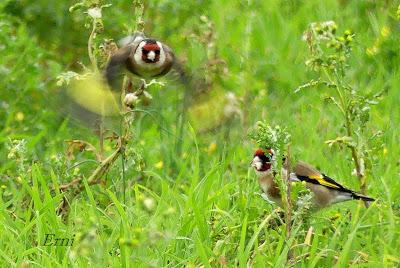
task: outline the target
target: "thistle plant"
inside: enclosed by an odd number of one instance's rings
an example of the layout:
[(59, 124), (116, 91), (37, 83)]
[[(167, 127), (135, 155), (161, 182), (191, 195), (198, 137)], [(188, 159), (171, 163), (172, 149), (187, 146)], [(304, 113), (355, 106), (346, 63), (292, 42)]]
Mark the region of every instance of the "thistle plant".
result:
[(355, 36), (351, 30), (347, 30), (342, 34), (337, 34), (337, 26), (335, 22), (331, 21), (312, 23), (305, 32), (303, 38), (308, 46), (310, 55), (306, 62), (306, 66), (312, 70), (317, 74), (316, 78), (301, 86), (295, 90), (296, 93), (306, 88), (315, 87), (325, 88), (329, 95), (326, 99), (336, 107), (342, 119), (342, 132), (339, 136), (325, 142), (330, 146), (337, 145), (343, 145), (348, 148), (355, 168), (356, 175), (360, 184), (360, 190), (362, 194), (366, 194), (367, 186), (366, 178), (367, 174), (366, 168), (371, 166), (365, 164), (372, 149), (368, 147), (367, 132), (366, 134), (367, 124), (370, 119), (370, 110), (372, 105), (376, 105), (384, 92), (384, 90), (379, 92), (370, 94), (360, 91), (358, 87), (350, 83), (349, 71), (349, 60), (351, 56), (352, 46)]
[[(292, 225), (292, 212), (291, 189), (291, 184), (289, 180), (291, 155), (290, 154), (290, 135), (285, 128), (280, 127), (279, 125), (271, 126), (265, 122), (257, 122), (257, 126), (255, 130), (250, 133), (249, 137), (256, 142), (259, 148), (264, 149), (274, 149), (274, 161), (272, 161), (272, 169), (275, 174), (274, 179), (278, 186), (282, 195), (282, 201), (285, 211), (286, 233), (288, 240), (291, 235)], [(290, 250), (287, 258), (292, 258)], [(284, 168), (287, 172), (281, 172)]]
[(26, 171), (27, 154), (27, 150), (26, 146), (27, 142), (23, 139), (19, 140), (11, 140), (11, 138), (7, 144), (7, 147), (8, 151), (7, 158), (15, 161), (18, 165), (18, 172), (21, 174), (25, 173)]
[[(259, 148), (266, 149), (274, 149), (274, 161), (272, 161), (272, 170), (278, 175), (274, 178), (279, 187), (282, 194), (283, 203), (286, 211), (291, 210), (290, 191), (290, 186), (288, 178), (283, 176), (288, 176), (289, 173), (284, 175), (281, 173), (282, 167), (289, 171), (290, 171), (289, 165), (290, 159), (289, 151), (288, 147), (290, 142), (290, 134), (283, 128), (278, 125), (274, 126), (271, 126), (265, 122), (259, 121), (255, 130), (250, 133), (249, 137), (256, 142)], [(281, 159), (285, 159), (285, 161), (280, 161)]]
[[(87, 180), (88, 186), (100, 183), (102, 179), (108, 172), (115, 163), (118, 158), (121, 157), (121, 177), (123, 184), (123, 198), (125, 204), (125, 194), (126, 184), (125, 177), (126, 147), (129, 141), (132, 140), (133, 134), (130, 126), (133, 123), (135, 112), (139, 111), (135, 109), (141, 98), (149, 100), (153, 97), (145, 90), (154, 84), (163, 85), (155, 81), (147, 83), (144, 80), (135, 92), (133, 88), (133, 83), (126, 75), (123, 80), (120, 96), (115, 93), (111, 92), (103, 80), (99, 70), (104, 66), (111, 54), (116, 48), (115, 44), (105, 39), (103, 43), (96, 42), (96, 38), (103, 32), (102, 10), (112, 5), (101, 5), (101, 1), (96, 1), (84, 0), (70, 7), (71, 12), (84, 9), (88, 19), (86, 26), (90, 29), (90, 34), (88, 40), (88, 55), (90, 63), (90, 67), (83, 66), (84, 74), (69, 72), (62, 74), (58, 77), (59, 85), (67, 84), (70, 88), (70, 96), (77, 102), (93, 112), (100, 114), (101, 118), (99, 125), (99, 150), (95, 146), (86, 141), (80, 140), (72, 140), (68, 141), (68, 151), (70, 154), (75, 150), (84, 151), (92, 151), (96, 157), (98, 165), (90, 175)], [(134, 29), (129, 29), (133, 32), (138, 30), (143, 31), (143, 4), (139, 1), (134, 1), (134, 12), (136, 16)], [(120, 126), (119, 133), (104, 128), (103, 118), (108, 115), (120, 115)], [(66, 184), (60, 186), (60, 191), (65, 191), (73, 187), (74, 189), (72, 197), (84, 189), (82, 181), (84, 177), (79, 177)], [(104, 143), (106, 139), (116, 143), (114, 151), (109, 156), (104, 156)], [(59, 207), (63, 210), (66, 206), (66, 199)]]

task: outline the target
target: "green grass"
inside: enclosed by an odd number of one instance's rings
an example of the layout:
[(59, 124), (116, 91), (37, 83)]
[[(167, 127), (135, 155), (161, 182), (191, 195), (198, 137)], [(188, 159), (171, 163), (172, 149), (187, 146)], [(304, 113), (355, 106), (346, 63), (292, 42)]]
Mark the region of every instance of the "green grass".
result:
[[(0, 107), (0, 267), (178, 267), (286, 267), (288, 250), (292, 249), (296, 267), (397, 267), (400, 263), (400, 204), (399, 157), (400, 151), (398, 128), (400, 124), (398, 64), (400, 57), (398, 49), (400, 21), (395, 19), (399, 2), (393, 1), (190, 1), (146, 1), (145, 16), (146, 32), (166, 42), (194, 74), (197, 82), (208, 76), (210, 93), (205, 93), (190, 103), (189, 116), (184, 118), (182, 133), (179, 124), (184, 88), (172, 75), (162, 79), (167, 84), (163, 89), (150, 88), (154, 100), (149, 106), (139, 107), (148, 113), (139, 113), (132, 127), (133, 139), (128, 143), (125, 167), (126, 189), (124, 201), (121, 161), (116, 161), (101, 185), (88, 186), (86, 180), (97, 165), (91, 152), (76, 153), (74, 160), (67, 157), (65, 140), (84, 139), (97, 146), (98, 139), (91, 129), (92, 122), (83, 122), (66, 113), (64, 89), (55, 85), (56, 78), (62, 71), (79, 70), (78, 61), (88, 63), (85, 46), (89, 33), (81, 13), (67, 13), (68, 0), (52, 6), (44, 0), (33, 3), (7, 0), (0, 5), (0, 61), (1, 100)], [(379, 148), (370, 153), (374, 164), (367, 176), (368, 194), (378, 200), (368, 209), (356, 201), (339, 204), (315, 213), (306, 224), (294, 226), (290, 238), (286, 239), (285, 226), (279, 224), (273, 207), (261, 198), (256, 176), (249, 166), (255, 146), (246, 135), (259, 119), (286, 126), (292, 137), (291, 149), (295, 158), (310, 162), (348, 187), (359, 189), (347, 148), (328, 147), (324, 142), (343, 133), (340, 114), (322, 99), (328, 95), (325, 88), (309, 89), (293, 94), (295, 88), (316, 76), (303, 65), (308, 56), (306, 44), (300, 39), (309, 22), (335, 20), (339, 33), (350, 27), (356, 34), (349, 74), (351, 84), (366, 92), (375, 92), (386, 86), (388, 92), (379, 104), (372, 107), (370, 120), (365, 130), (367, 136), (382, 130), (382, 137), (371, 145)], [(130, 18), (130, 1), (122, 2), (103, 10), (105, 31), (97, 40), (122, 37), (135, 19)], [(71, 201), (68, 215), (57, 215), (56, 210), (65, 195), (58, 191), (59, 186), (78, 176), (83, 176), (84, 190)], [(199, 18), (203, 14), (212, 22), (213, 42), (218, 57), (226, 62), (217, 70), (204, 68), (213, 55), (199, 42), (207, 28)], [(238, 98), (242, 116), (227, 122), (222, 120), (221, 98), (228, 92), (234, 92)], [(72, 247), (43, 247), (46, 233), (54, 233), (57, 237), (74, 238)], [(12, 140), (26, 140), (24, 149), (19, 148), (14, 156), (10, 155)], [(109, 118), (107, 126), (119, 132), (119, 119)], [(379, 50), (372, 57), (365, 52), (376, 44)], [(382, 38), (381, 29), (386, 26), (391, 30), (387, 38)], [(111, 154), (112, 143), (107, 144), (106, 154)], [(46, 21), (44, 14), (50, 14), (51, 27)], [(312, 226), (312, 236), (306, 236)], [(196, 109), (201, 103), (205, 109)]]

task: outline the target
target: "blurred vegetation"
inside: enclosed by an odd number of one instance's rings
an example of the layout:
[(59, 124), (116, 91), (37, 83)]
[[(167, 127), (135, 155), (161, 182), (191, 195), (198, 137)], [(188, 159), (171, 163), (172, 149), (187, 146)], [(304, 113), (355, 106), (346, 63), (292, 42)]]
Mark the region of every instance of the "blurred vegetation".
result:
[[(85, 188), (71, 203), (68, 216), (55, 213), (64, 196), (57, 188), (79, 177), (85, 181), (98, 164), (92, 151), (82, 147), (71, 148), (66, 141), (81, 139), (98, 146), (94, 119), (78, 109), (65, 94), (65, 87), (56, 85), (58, 75), (70, 71), (81, 72), (90, 62), (87, 52), (90, 19), (85, 12), (88, 6), (112, 4), (103, 9), (103, 26), (94, 43), (99, 48), (113, 40), (117, 41), (136, 29), (135, 1), (85, 1), (86, 6), (68, 11), (75, 2), (40, 0), (2, 0), (0, 8), (0, 133), (0, 266), (70, 266), (217, 267), (251, 266), (256, 267), (293, 265), (297, 267), (371, 267), (379, 265), (394, 267), (399, 265), (400, 165), (398, 158), (400, 152), (398, 129), (400, 122), (399, 101), (400, 24), (398, 2), (373, 0), (357, 1), (336, 0), (318, 1), (201, 1), (144, 1), (144, 33), (162, 40), (172, 48), (193, 81), (188, 90), (173, 73), (161, 79), (167, 86), (148, 88), (154, 99), (148, 105), (143, 104), (131, 127), (134, 134), (126, 149), (125, 175), (128, 181), (125, 204), (123, 200), (122, 168), (118, 163), (112, 167), (100, 185)], [(310, 162), (348, 187), (359, 190), (360, 185), (354, 173), (351, 156), (340, 148), (326, 146), (325, 141), (335, 139), (344, 129), (342, 114), (322, 100), (329, 98), (330, 93), (321, 87), (294, 92), (298, 86), (319, 77), (321, 73), (310, 71), (304, 64), (309, 57), (308, 47), (302, 36), (311, 23), (334, 20), (341, 35), (347, 28), (355, 33), (346, 78), (351, 87), (367, 96), (386, 90), (379, 104), (372, 106), (364, 130), (372, 136), (379, 134), (381, 138), (369, 140), (371, 163), (366, 192), (379, 200), (367, 210), (356, 201), (333, 206), (315, 214), (307, 226), (294, 226), (288, 240), (284, 228), (275, 222), (274, 209), (260, 197), (255, 175), (248, 165), (257, 146), (246, 136), (259, 120), (283, 126), (291, 136), (291, 150), (294, 158)], [(41, 247), (46, 233), (54, 233), (60, 237), (76, 237), (73, 247)], [(106, 119), (107, 127), (119, 134), (119, 120), (111, 117)], [(116, 143), (111, 137), (105, 144), (105, 153), (110, 155)], [(293, 262), (286, 264), (289, 249), (294, 255)]]

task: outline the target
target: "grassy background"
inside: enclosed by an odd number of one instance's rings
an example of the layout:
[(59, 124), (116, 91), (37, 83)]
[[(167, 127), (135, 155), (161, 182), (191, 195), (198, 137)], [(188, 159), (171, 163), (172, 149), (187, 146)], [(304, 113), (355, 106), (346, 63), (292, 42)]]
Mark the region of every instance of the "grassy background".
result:
[[(61, 72), (80, 69), (78, 62), (88, 64), (86, 46), (89, 30), (83, 26), (88, 20), (82, 12), (68, 13), (69, 1), (40, 1), (8, 0), (0, 2), (0, 81), (2, 96), (0, 102), (0, 267), (78, 266), (186, 267), (285, 266), (288, 249), (293, 248), (297, 267), (375, 267), (379, 265), (394, 267), (400, 264), (399, 222), (400, 208), (399, 156), (400, 152), (398, 128), (400, 122), (398, 64), (400, 60), (399, 43), (400, 25), (396, 17), (398, 1), (274, 1), (146, 1), (144, 17), (146, 32), (168, 44), (191, 72), (202, 93), (194, 95), (183, 121), (183, 132), (179, 129), (184, 88), (172, 74), (161, 80), (167, 83), (163, 89), (152, 88), (153, 101), (150, 106), (140, 107), (151, 113), (139, 115), (133, 126), (135, 135), (128, 146), (126, 169), (128, 185), (124, 204), (120, 160), (106, 176), (104, 185), (88, 187), (72, 201), (68, 217), (58, 216), (55, 211), (63, 196), (54, 189), (80, 175), (87, 178), (97, 165), (93, 161), (77, 164), (95, 157), (89, 152), (78, 153), (73, 160), (66, 157), (66, 140), (83, 139), (98, 145), (98, 138), (91, 129), (92, 122), (84, 122), (68, 115), (62, 88), (56, 86), (56, 78)], [(349, 74), (350, 83), (366, 93), (388, 88), (388, 92), (381, 102), (371, 110), (371, 119), (365, 131), (369, 136), (382, 130), (383, 136), (372, 145), (376, 148), (371, 155), (373, 165), (368, 176), (368, 193), (379, 200), (367, 210), (356, 201), (340, 204), (316, 213), (307, 226), (295, 226), (290, 240), (286, 240), (284, 226), (274, 226), (264, 221), (274, 208), (261, 198), (255, 175), (249, 166), (255, 146), (246, 136), (258, 119), (286, 126), (292, 136), (292, 150), (295, 157), (314, 164), (346, 186), (358, 189), (349, 152), (345, 149), (327, 147), (324, 142), (343, 133), (340, 116), (332, 106), (323, 101), (328, 92), (324, 88), (310, 89), (294, 94), (294, 89), (317, 75), (307, 70), (304, 63), (308, 56), (307, 48), (301, 37), (309, 22), (333, 20), (339, 25), (339, 33), (351, 28), (356, 34)], [(99, 45), (106, 38), (122, 38), (135, 21), (130, 1), (119, 1), (103, 11), (104, 31), (96, 40)], [(237, 97), (240, 116), (227, 120), (223, 118), (224, 95), (232, 91)], [(46, 233), (54, 233), (61, 237), (76, 237), (73, 247), (42, 247)], [(211, 34), (212, 47), (202, 43)], [(311, 225), (314, 229), (310, 240), (306, 235)], [(106, 143), (106, 152), (111, 153), (112, 143)]]

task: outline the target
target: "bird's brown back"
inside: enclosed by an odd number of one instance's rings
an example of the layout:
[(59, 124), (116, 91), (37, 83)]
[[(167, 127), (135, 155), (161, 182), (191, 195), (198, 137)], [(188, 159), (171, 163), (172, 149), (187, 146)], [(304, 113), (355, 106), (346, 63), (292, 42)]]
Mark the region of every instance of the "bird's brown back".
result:
[(322, 174), (317, 169), (310, 165), (304, 162), (300, 161), (299, 161), (296, 166), (294, 170), (295, 174), (301, 176), (309, 177), (314, 175), (315, 176), (319, 176)]

